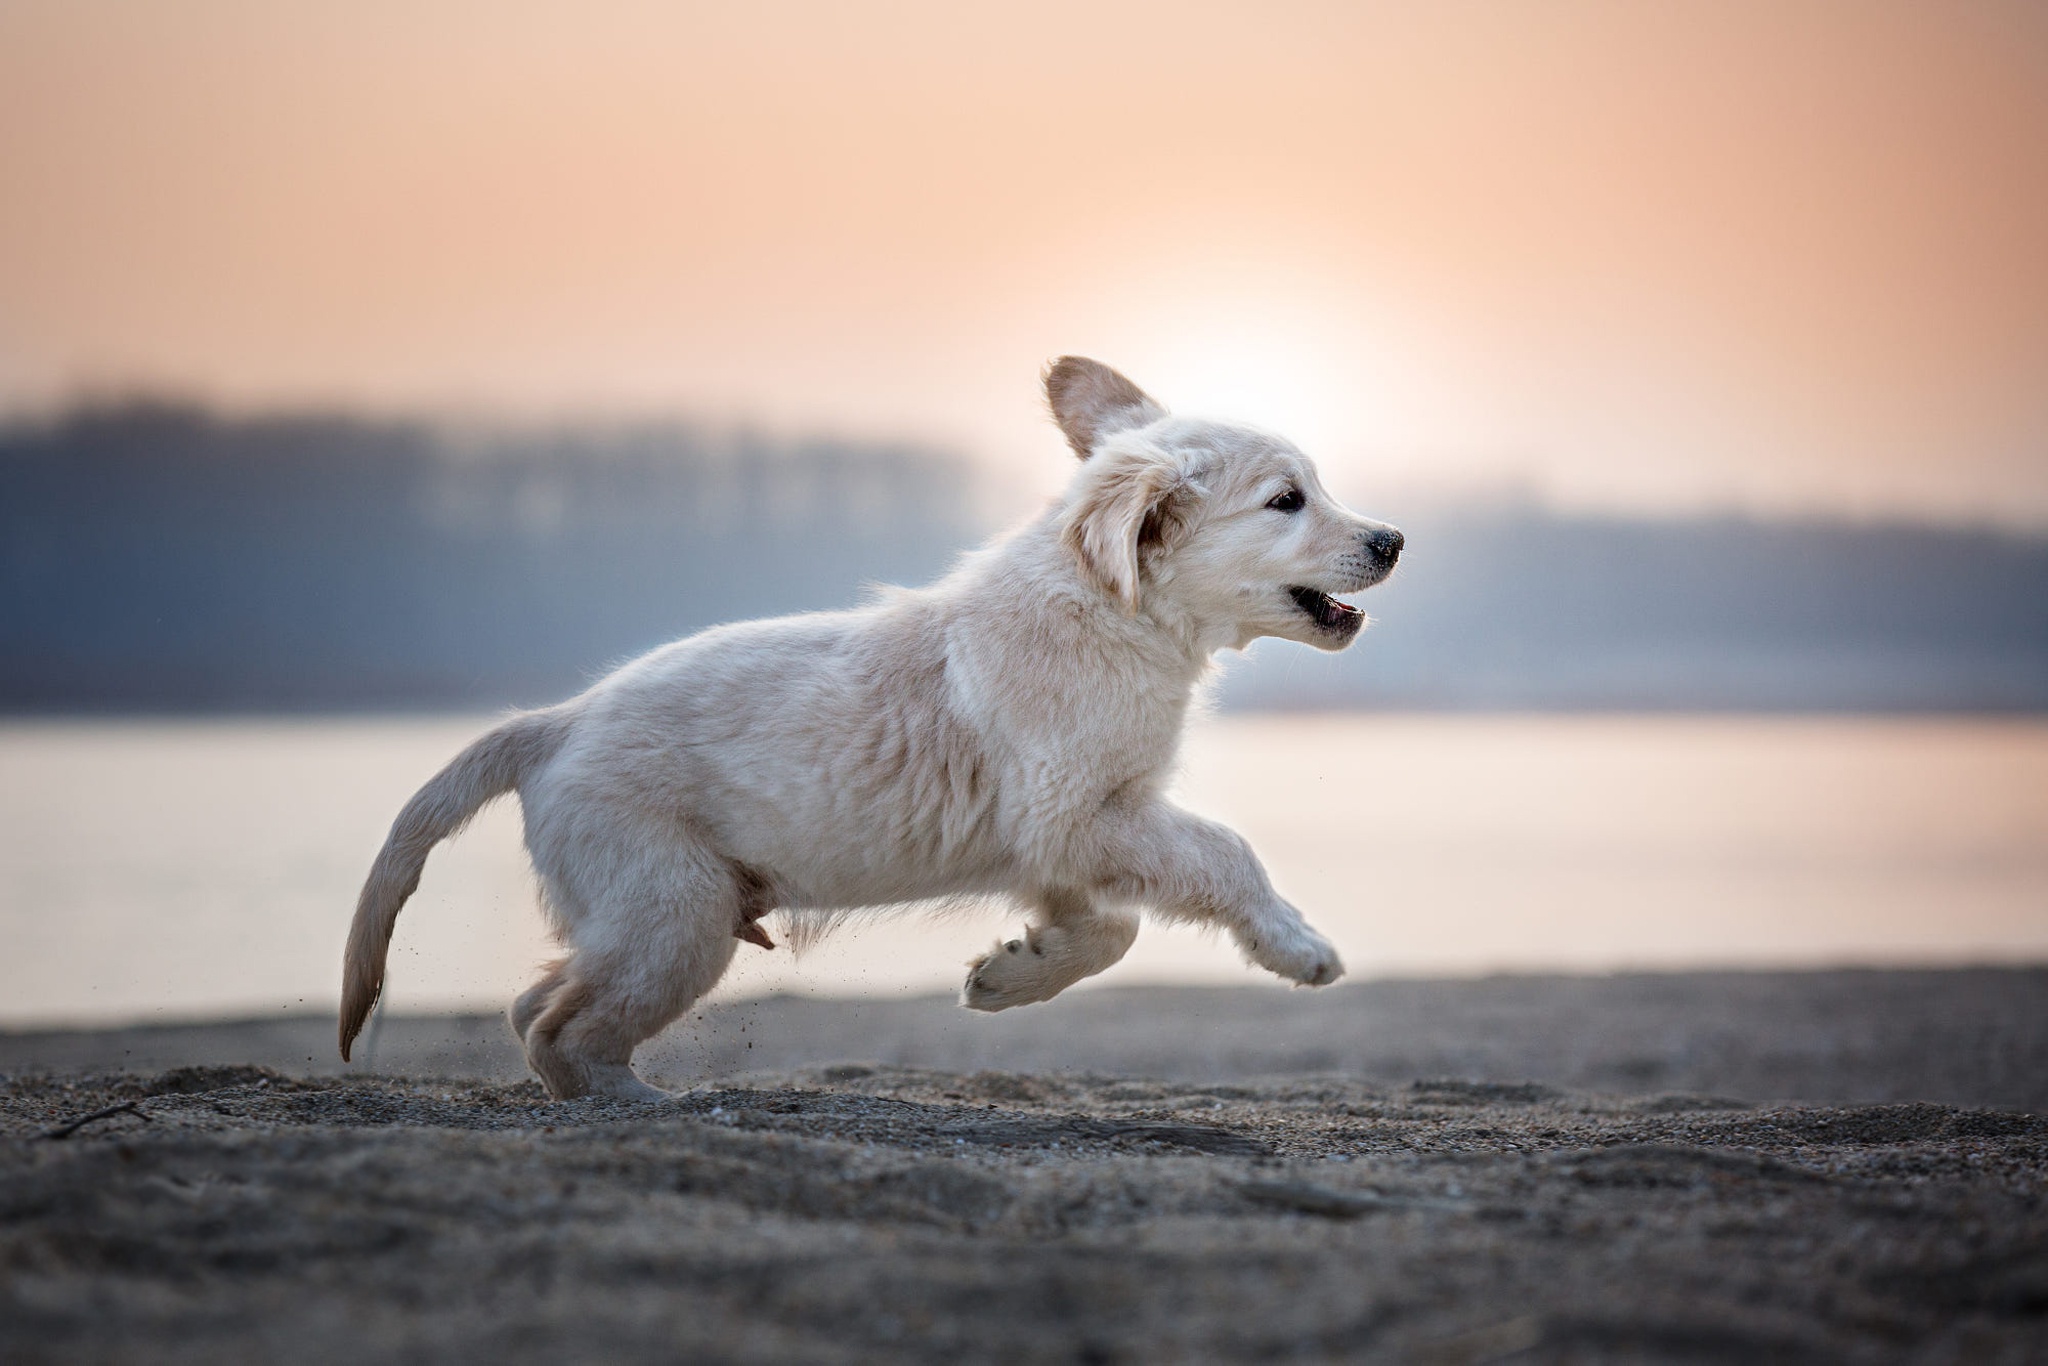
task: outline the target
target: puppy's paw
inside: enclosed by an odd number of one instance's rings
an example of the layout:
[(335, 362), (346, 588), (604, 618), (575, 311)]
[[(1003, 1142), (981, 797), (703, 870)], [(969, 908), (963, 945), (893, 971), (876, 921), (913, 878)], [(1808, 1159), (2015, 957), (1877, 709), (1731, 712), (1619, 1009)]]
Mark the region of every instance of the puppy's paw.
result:
[(665, 1103), (676, 1099), (676, 1094), (641, 1081), (637, 1077), (609, 1086), (601, 1093), (612, 1098), (641, 1103)]
[(1303, 921), (1266, 925), (1256, 933), (1247, 932), (1239, 936), (1240, 946), (1253, 963), (1299, 985), (1324, 986), (1337, 981), (1344, 973), (1343, 964), (1334, 947), (1320, 934)]
[[(675, 1094), (644, 1082), (627, 1066), (615, 1064), (597, 1064), (584, 1066), (581, 1086), (568, 1093), (569, 1097), (580, 1096), (597, 1097), (641, 1103), (660, 1103), (675, 1100)], [(558, 1091), (557, 1098), (568, 1098)]]
[(1045, 970), (1047, 966), (1043, 944), (1035, 940), (1011, 939), (971, 962), (961, 996), (961, 1004), (970, 1009), (993, 1012), (1046, 999)]

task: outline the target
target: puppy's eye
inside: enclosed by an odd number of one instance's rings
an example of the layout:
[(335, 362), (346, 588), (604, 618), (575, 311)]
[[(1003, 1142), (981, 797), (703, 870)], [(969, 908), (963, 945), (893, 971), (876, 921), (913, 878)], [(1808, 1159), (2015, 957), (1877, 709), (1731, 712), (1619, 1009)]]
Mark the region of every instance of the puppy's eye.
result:
[(1305, 496), (1299, 488), (1291, 488), (1267, 502), (1267, 508), (1285, 513), (1292, 513), (1301, 509), (1305, 502)]

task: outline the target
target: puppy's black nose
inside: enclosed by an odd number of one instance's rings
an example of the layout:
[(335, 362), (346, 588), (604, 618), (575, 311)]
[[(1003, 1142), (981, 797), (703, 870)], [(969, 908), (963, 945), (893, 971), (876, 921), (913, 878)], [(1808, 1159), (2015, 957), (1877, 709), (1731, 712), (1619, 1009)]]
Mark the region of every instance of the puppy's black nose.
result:
[(1385, 527), (1370, 533), (1366, 539), (1369, 548), (1377, 559), (1390, 566), (1397, 560), (1405, 543), (1405, 538), (1399, 530), (1389, 527)]

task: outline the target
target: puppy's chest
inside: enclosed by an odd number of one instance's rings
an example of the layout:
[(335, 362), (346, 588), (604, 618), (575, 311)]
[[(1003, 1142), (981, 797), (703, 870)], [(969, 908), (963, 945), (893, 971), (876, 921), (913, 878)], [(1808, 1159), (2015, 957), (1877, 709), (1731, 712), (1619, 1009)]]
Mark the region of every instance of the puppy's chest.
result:
[(1114, 719), (1100, 716), (1079, 719), (1036, 752), (1036, 788), (1045, 795), (1057, 794), (1058, 804), (1091, 811), (1115, 797), (1162, 786), (1177, 760), (1181, 729), (1180, 716), (1126, 715)]
[(1035, 816), (1092, 814), (1116, 794), (1160, 784), (1176, 760), (1193, 684), (1142, 658), (1112, 657), (1078, 643), (1066, 650), (1023, 655), (972, 648), (960, 649), (950, 678), (958, 713), (998, 759), (1000, 808), (1026, 811)]

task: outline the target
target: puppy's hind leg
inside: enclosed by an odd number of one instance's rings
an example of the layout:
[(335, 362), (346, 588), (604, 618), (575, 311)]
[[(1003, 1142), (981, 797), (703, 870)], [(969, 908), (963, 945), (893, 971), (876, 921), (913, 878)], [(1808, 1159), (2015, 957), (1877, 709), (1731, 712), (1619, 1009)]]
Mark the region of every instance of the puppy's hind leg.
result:
[(1122, 958), (1134, 942), (1140, 924), (1136, 913), (1127, 909), (1101, 907), (1079, 892), (1057, 891), (1041, 897), (1037, 915), (1023, 938), (1008, 940), (971, 963), (960, 1003), (974, 1010), (994, 1011), (1049, 999), (1084, 978), (1102, 972)]
[(508, 1011), (508, 1019), (516, 1035), (523, 1043), (534, 1021), (546, 1007), (553, 994), (563, 983), (571, 959), (565, 957), (547, 965), (540, 980), (518, 997)]
[(666, 1099), (668, 1094), (641, 1081), (629, 1065), (634, 1048), (682, 1014), (721, 979), (738, 945), (733, 933), (744, 892), (722, 859), (680, 860), (671, 845), (662, 868), (643, 855), (637, 868), (613, 867), (614, 882), (585, 898), (589, 912), (570, 929), (575, 952), (555, 973), (524, 995), (513, 1011), (515, 1028), (523, 1011), (538, 1005), (523, 1034), (529, 1064), (556, 1099), (595, 1094), (638, 1100)]

